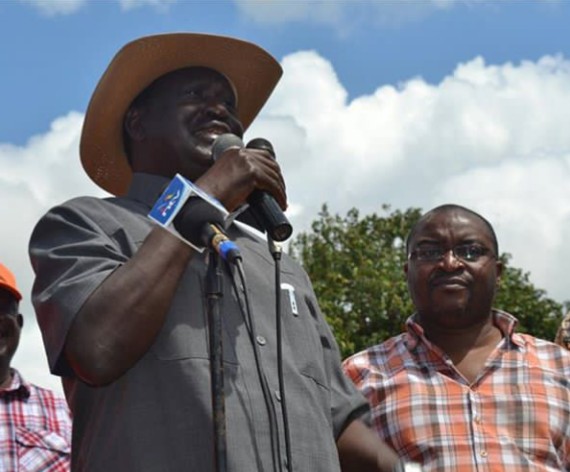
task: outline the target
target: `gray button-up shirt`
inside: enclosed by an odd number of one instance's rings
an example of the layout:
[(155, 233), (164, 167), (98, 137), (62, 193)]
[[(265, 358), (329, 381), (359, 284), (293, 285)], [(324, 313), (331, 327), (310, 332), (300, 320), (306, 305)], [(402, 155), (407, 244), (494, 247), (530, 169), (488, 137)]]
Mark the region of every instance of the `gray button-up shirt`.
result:
[[(30, 244), (30, 255), (36, 275), (33, 291), (33, 300), (52, 372), (63, 377), (65, 392), (74, 416), (72, 462), (74, 471), (104, 472), (115, 471), (128, 472), (213, 471), (213, 438), (206, 303), (204, 292), (205, 256), (197, 255), (192, 258), (175, 294), (163, 327), (149, 351), (123, 376), (107, 387), (93, 388), (76, 379), (61, 352), (70, 324), (89, 296), (113, 271), (131, 258), (154, 226), (146, 215), (166, 182), (165, 178), (136, 173), (127, 197), (103, 199), (80, 197), (50, 210), (35, 227)], [(335, 440), (349, 421), (367, 411), (367, 403), (342, 373), (337, 345), (320, 311), (308, 277), (298, 264), (284, 253), (282, 261), (283, 366), (293, 462), (295, 472), (328, 472), (340, 470)], [(255, 321), (257, 338), (251, 338), (237, 301), (244, 289), (238, 284), (237, 295), (226, 270), (222, 303), (228, 470), (234, 472), (273, 471), (270, 420), (254, 358), (253, 343), (257, 343), (270, 394), (271, 408), (275, 410), (278, 423), (280, 462), (284, 461), (284, 439), (276, 360), (274, 264), (264, 240), (234, 225), (227, 231), (242, 252), (252, 315)]]

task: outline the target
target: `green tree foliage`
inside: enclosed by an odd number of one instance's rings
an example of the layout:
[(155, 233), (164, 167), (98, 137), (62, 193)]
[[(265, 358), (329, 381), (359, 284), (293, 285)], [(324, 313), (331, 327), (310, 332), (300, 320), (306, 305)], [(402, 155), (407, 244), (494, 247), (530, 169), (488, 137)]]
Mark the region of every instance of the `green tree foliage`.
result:
[[(311, 278), (321, 307), (334, 332), (344, 357), (387, 339), (403, 331), (405, 321), (414, 309), (408, 293), (403, 267), (406, 258), (405, 239), (410, 229), (422, 214), (419, 208), (410, 208), (404, 212), (397, 210), (390, 212), (390, 207), (386, 205), (382, 207), (385, 217), (374, 214), (360, 218), (358, 209), (351, 209), (345, 217), (330, 214), (325, 204), (312, 226), (312, 232), (300, 233), (290, 245), (290, 254), (301, 262)], [(508, 265), (511, 256), (502, 253), (501, 258), (505, 265), (495, 305), (515, 315), (519, 320), (519, 330), (547, 339), (553, 340), (563, 313), (563, 306), (546, 297), (544, 290), (537, 289), (530, 283), (528, 274)]]
[(517, 268), (509, 266), (510, 254), (504, 253), (500, 257), (504, 265), (503, 274), (500, 281), (495, 302), (495, 306), (511, 313), (519, 319), (518, 331), (528, 333), (544, 339), (553, 340), (564, 313), (564, 306), (547, 297), (544, 290), (535, 288), (530, 281), (530, 275)]

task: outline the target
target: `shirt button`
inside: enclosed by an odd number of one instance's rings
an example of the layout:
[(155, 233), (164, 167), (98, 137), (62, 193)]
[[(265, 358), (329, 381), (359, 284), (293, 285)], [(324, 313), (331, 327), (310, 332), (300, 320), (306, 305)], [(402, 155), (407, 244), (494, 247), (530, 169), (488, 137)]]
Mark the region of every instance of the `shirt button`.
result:
[(279, 391), (277, 389), (274, 393), (276, 398), (278, 402), (281, 402), (281, 395)]
[(256, 338), (258, 344), (262, 346), (266, 345), (267, 341), (266, 340), (263, 336), (259, 335)]
[(481, 422), (481, 418), (480, 416), (476, 416), (474, 419), (477, 424), (480, 424)]
[(486, 458), (488, 454), (487, 451), (483, 450), (480, 452), (480, 456), (485, 458), (485, 456)]

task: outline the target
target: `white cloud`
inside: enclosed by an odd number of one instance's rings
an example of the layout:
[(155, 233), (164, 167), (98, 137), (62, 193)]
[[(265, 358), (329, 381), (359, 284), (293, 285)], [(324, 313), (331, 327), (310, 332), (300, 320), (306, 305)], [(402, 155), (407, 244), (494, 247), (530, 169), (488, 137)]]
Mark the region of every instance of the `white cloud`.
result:
[[(265, 0), (234, 0), (237, 6), (245, 15), (258, 22), (277, 23), (284, 23), (293, 21), (308, 20), (313, 20), (328, 24), (334, 24), (339, 22), (341, 14), (346, 7), (346, 3), (342, 1), (335, 1), (319, 0), (290, 2)], [(355, 4), (360, 0), (352, 0)]]
[(161, 11), (167, 11), (170, 5), (175, 4), (178, 0), (118, 0), (122, 9), (126, 11), (145, 6), (151, 6)]
[[(439, 84), (428, 84), (419, 77), (397, 85), (380, 85), (374, 93), (351, 100), (330, 63), (313, 51), (305, 51), (283, 58), (284, 76), (257, 122), (249, 129), (247, 139), (262, 135), (272, 140), (287, 181), (290, 204), (289, 216), (297, 232), (307, 229), (325, 201), (334, 213), (345, 214), (350, 207), (358, 207), (362, 213), (381, 212), (382, 204), (390, 204), (395, 210), (412, 206), (427, 209), (444, 202), (456, 202), (477, 210), (494, 222), (502, 251), (513, 253), (513, 264), (531, 273), (531, 281), (559, 301), (569, 299), (564, 261), (570, 260), (570, 247), (565, 243), (570, 237), (570, 136), (565, 129), (570, 121), (570, 62), (560, 56), (547, 56), (538, 61), (488, 66), (481, 57), (461, 64)], [(3, 203), (0, 216), (10, 230), (1, 232), (3, 262), (12, 267), (28, 300), (33, 277), (27, 256), (27, 240), (35, 222), (49, 207), (79, 194), (103, 195), (82, 172), (77, 151), (83, 114), (72, 112), (55, 120), (45, 134), (34, 136), (23, 147), (0, 143), (0, 197)], [(36, 382), (58, 388), (59, 382), (47, 373), (44, 353), (29, 300), (22, 304), (27, 326), (14, 364)]]
[[(22, 3), (28, 4), (36, 8), (43, 14), (47, 16), (68, 15), (75, 13), (84, 7), (90, 2), (94, 3), (100, 0), (18, 0)], [(149, 6), (153, 7), (159, 11), (167, 11), (170, 5), (174, 4), (179, 0), (116, 0), (123, 11), (129, 11), (140, 7)]]
[(439, 84), (431, 85), (417, 77), (397, 86), (382, 85), (371, 95), (358, 97), (350, 102), (330, 63), (314, 52), (300, 52), (283, 58), (284, 76), (257, 123), (252, 127), (250, 133), (271, 136), (287, 180), (293, 219), (297, 229), (307, 229), (322, 203), (327, 202), (332, 211), (343, 214), (352, 206), (359, 208), (364, 214), (380, 210), (385, 202), (395, 208), (421, 207), (425, 210), (444, 202), (456, 202), (480, 211), (495, 223), (503, 250), (514, 255), (513, 263), (532, 274), (532, 281), (560, 301), (570, 299), (563, 265), (558, 262), (570, 255), (563, 241), (570, 231), (570, 142), (565, 123), (570, 122), (570, 62), (559, 56), (547, 56), (536, 62), (492, 66), (477, 58), (462, 64)]
[[(507, 158), (492, 166), (484, 166), (471, 169), (448, 179), (435, 194), (435, 201), (443, 202), (454, 201), (458, 195), (473, 208), (489, 218), (495, 227), (502, 251), (510, 252), (513, 256), (512, 265), (531, 270), (533, 283), (539, 288), (548, 288), (548, 292), (560, 300), (570, 300), (570, 292), (563, 272), (564, 262), (570, 260), (570, 246), (566, 245), (570, 232), (570, 150), (568, 146), (566, 153), (560, 155), (539, 153), (517, 158)], [(480, 188), (491, 189), (481, 193)]]
[(40, 335), (29, 298), (33, 275), (27, 253), (27, 246), (30, 234), (36, 222), (50, 207), (79, 194), (103, 195), (83, 173), (78, 156), (79, 137), (83, 118), (81, 113), (71, 112), (67, 115), (56, 119), (45, 134), (32, 137), (23, 147), (0, 143), (0, 166), (3, 170), (0, 174), (0, 221), (4, 222), (5, 229), (0, 236), (2, 250), (1, 259), (15, 274), (20, 289), (24, 296), (21, 308), (25, 321), (21, 342), (13, 363), (30, 380), (42, 385), (60, 390), (59, 380), (49, 374)]
[(39, 10), (43, 14), (48, 16), (67, 15), (75, 13), (87, 4), (88, 0), (20, 0), (20, 2), (31, 5)]
[[(512, 0), (334, 0), (277, 1), (267, 0), (234, 0), (235, 4), (244, 15), (259, 23), (266, 23), (270, 24), (307, 21), (334, 26), (344, 31), (363, 20), (386, 24), (395, 24), (420, 18), (431, 12), (451, 8), (458, 5), (475, 6), (485, 4), (494, 5), (508, 3), (513, 3)], [(530, 0), (541, 3), (560, 3), (562, 0)]]

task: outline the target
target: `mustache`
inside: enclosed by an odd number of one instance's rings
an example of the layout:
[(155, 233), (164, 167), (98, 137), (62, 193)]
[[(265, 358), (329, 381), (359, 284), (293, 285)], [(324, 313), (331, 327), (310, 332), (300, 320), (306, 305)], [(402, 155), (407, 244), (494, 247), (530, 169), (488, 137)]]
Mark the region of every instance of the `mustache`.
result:
[(225, 122), (221, 120), (208, 120), (201, 123), (194, 127), (194, 131), (201, 131), (210, 130), (221, 133), (219, 134), (231, 133), (232, 131), (230, 124)]
[(463, 275), (452, 274), (440, 273), (435, 273), (430, 279), (430, 285), (433, 286), (450, 285), (454, 284), (457, 285), (461, 285), (467, 287), (469, 286), (471, 282), (470, 278)]

